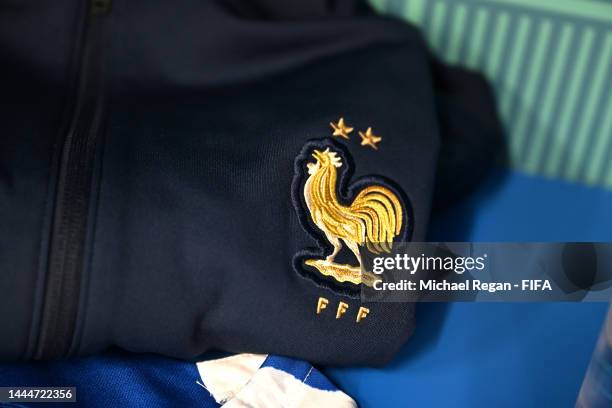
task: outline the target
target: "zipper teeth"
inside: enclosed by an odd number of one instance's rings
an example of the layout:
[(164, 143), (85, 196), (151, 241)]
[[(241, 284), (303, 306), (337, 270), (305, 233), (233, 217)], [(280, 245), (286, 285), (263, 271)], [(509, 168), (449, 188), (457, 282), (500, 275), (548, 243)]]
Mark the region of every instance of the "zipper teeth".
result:
[(42, 311), (40, 330), (34, 358), (41, 359), (60, 357), (67, 355), (72, 343), (77, 316), (87, 228), (93, 170), (97, 141), (97, 131), (101, 107), (101, 77), (99, 45), (101, 38), (101, 23), (96, 5), (101, 0), (92, 0), (90, 7), (86, 10), (84, 34), (75, 106), (70, 127), (65, 139), (61, 155), (54, 214), (51, 233), (49, 260)]

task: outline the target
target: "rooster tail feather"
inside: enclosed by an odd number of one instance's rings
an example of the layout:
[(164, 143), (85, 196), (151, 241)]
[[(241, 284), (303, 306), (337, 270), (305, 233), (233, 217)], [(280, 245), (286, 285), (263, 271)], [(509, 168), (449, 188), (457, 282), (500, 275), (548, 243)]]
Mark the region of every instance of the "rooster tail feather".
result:
[(378, 254), (382, 252), (390, 252), (392, 243), (395, 236), (399, 235), (402, 225), (402, 208), (399, 200), (395, 194), (386, 187), (377, 185), (367, 187), (360, 192), (355, 198), (350, 207), (351, 212), (361, 219), (365, 225), (365, 236), (363, 240), (368, 250), (373, 253)]

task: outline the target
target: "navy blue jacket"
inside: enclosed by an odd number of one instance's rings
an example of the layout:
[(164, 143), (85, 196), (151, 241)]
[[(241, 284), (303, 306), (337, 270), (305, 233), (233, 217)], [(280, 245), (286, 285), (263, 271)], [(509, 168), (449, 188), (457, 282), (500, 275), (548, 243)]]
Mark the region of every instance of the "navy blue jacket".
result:
[[(0, 359), (43, 359), (96, 353), (111, 346), (190, 359), (210, 349), (286, 355), (326, 364), (381, 364), (389, 360), (415, 329), (413, 304), (362, 303), (352, 286), (301, 268), (295, 261), (306, 249), (326, 256), (332, 249), (301, 199), (309, 146), (330, 147), (345, 159), (339, 201), (355, 198), (351, 183), (387, 182), (400, 199), (405, 222), (397, 239), (424, 241), (430, 210), (451, 203), (475, 184), (492, 162), (500, 133), (488, 89), (478, 77), (437, 64), (430, 56), (418, 31), (405, 23), (377, 16), (359, 1), (184, 0), (176, 1), (132, 0), (10, 0), (0, 4), (0, 322)], [(332, 133), (340, 117), (354, 129), (349, 139)], [(371, 134), (383, 138), (373, 145), (360, 143), (371, 126)], [(369, 311), (357, 322), (362, 307)]]

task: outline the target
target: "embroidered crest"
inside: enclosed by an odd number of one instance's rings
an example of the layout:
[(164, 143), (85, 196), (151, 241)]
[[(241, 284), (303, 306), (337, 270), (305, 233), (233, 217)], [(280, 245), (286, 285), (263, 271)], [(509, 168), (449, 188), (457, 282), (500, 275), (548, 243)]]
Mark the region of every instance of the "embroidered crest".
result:
[[(406, 232), (410, 230), (406, 210), (407, 203), (399, 189), (383, 178), (370, 176), (350, 182), (353, 169), (353, 162), (345, 147), (327, 138), (308, 142), (296, 160), (293, 188), (294, 204), (304, 227), (319, 243), (318, 251), (305, 251), (297, 255), (293, 265), (302, 275), (306, 270), (309, 276), (327, 277), (326, 282), (372, 285), (375, 276), (364, 269), (360, 250), (366, 250), (373, 254), (390, 253), (394, 241), (406, 239)], [(343, 248), (346, 248), (354, 261), (347, 263), (339, 263), (336, 258)]]

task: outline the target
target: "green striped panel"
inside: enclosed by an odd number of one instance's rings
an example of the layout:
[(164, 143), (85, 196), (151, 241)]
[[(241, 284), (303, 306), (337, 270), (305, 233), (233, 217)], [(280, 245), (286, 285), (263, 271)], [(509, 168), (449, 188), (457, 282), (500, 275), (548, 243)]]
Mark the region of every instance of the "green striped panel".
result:
[(506, 129), (512, 167), (525, 172), (612, 188), (612, 0), (370, 0), (378, 11), (403, 17), (421, 27), (432, 49), (447, 62), (475, 69), (483, 73), (494, 86), (501, 118)]

